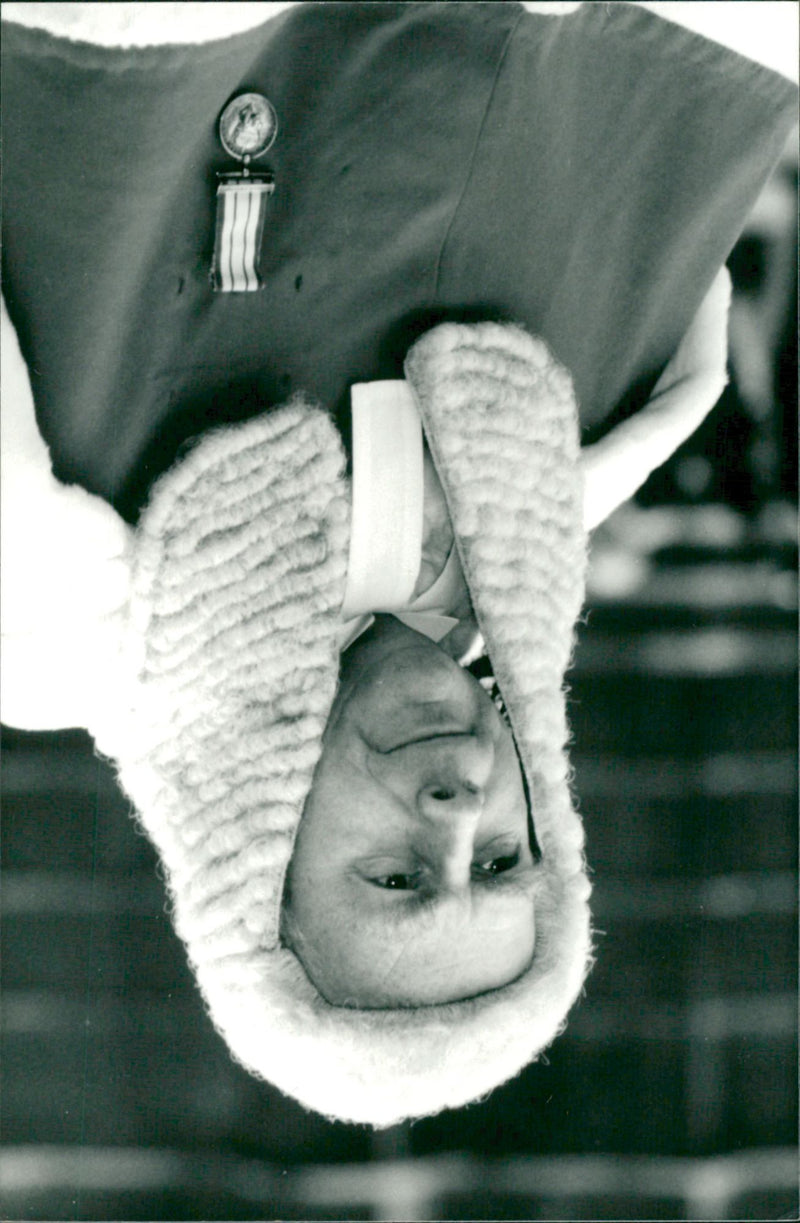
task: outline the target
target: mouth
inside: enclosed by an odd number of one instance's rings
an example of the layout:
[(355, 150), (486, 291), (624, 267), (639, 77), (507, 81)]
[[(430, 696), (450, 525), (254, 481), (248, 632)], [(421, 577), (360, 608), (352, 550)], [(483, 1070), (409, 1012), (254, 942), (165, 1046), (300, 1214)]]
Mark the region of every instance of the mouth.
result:
[(388, 748), (382, 750), (380, 754), (387, 755), (392, 754), (407, 747), (416, 745), (425, 744), (444, 739), (450, 740), (470, 738), (474, 737), (471, 731), (464, 731), (460, 729), (420, 733), (411, 738), (405, 738), (400, 742)]

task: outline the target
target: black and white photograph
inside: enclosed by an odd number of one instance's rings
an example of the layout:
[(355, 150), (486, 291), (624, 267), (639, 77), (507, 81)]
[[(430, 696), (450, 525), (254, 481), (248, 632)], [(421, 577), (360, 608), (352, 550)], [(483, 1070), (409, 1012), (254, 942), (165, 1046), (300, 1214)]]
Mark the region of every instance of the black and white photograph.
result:
[(0, 608), (0, 1217), (4, 1220), (798, 1220), (798, 1144), (798, 4), (793, 0), (508, 0), (59, 3), (1, 3), (2, 241)]

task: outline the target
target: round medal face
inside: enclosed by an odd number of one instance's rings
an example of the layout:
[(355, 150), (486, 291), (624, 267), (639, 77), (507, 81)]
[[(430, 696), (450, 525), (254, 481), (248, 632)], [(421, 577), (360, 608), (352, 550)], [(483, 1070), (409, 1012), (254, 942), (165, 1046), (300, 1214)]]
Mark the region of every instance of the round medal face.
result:
[(273, 145), (277, 132), (277, 115), (273, 106), (265, 97), (257, 93), (245, 93), (234, 98), (224, 109), (219, 120), (219, 133), (221, 142), (226, 152), (239, 161), (249, 161), (260, 157)]

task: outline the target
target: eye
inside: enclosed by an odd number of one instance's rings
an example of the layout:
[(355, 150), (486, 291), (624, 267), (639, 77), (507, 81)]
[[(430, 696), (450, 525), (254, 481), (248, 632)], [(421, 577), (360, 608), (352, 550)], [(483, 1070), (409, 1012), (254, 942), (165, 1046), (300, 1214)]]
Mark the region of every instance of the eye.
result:
[(479, 876), (483, 877), (488, 876), (493, 877), (502, 874), (515, 868), (518, 864), (520, 860), (520, 850), (518, 848), (511, 853), (505, 854), (475, 865), (475, 869)]
[(413, 872), (409, 873), (396, 872), (382, 876), (375, 877), (369, 880), (373, 885), (379, 887), (389, 890), (414, 890), (419, 885), (419, 872)]

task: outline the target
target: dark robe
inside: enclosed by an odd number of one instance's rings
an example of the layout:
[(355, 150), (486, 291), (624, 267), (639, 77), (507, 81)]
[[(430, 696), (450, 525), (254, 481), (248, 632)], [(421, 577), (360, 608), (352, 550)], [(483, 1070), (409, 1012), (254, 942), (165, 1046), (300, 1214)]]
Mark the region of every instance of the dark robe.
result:
[[(261, 412), (302, 389), (332, 410), (348, 443), (348, 387), (353, 381), (402, 376), (402, 359), (414, 338), (442, 318), (512, 320), (543, 336), (573, 376), (587, 438), (642, 403), (740, 232), (796, 118), (796, 88), (779, 75), (629, 4), (590, 3), (568, 16), (529, 14), (516, 4), (324, 4), (295, 7), (240, 35), (199, 45), (110, 50), (6, 24), (2, 48), (4, 291), (30, 369), (39, 418), (58, 476), (101, 494), (133, 521), (154, 478), (170, 465), (183, 442), (216, 424)], [(218, 140), (218, 117), (229, 99), (250, 89), (268, 96), (279, 116), (279, 136), (264, 161), (276, 175), (260, 254), (265, 286), (257, 293), (214, 293), (209, 278), (214, 239), (216, 172), (236, 168)]]

